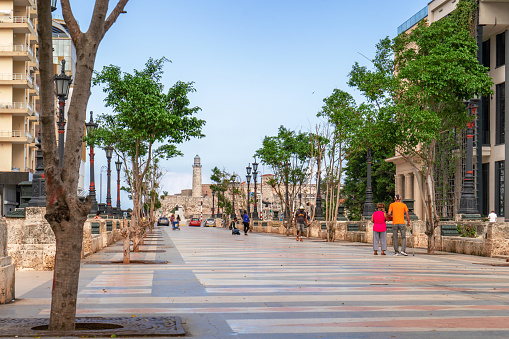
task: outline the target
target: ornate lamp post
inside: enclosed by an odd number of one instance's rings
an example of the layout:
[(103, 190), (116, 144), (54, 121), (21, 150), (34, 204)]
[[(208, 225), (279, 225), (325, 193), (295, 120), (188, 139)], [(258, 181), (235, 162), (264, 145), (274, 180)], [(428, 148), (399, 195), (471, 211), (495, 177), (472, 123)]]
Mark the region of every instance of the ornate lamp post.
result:
[(255, 158), (255, 162), (251, 165), (253, 165), (253, 171), (254, 191), (254, 195), (255, 199), (254, 200), (253, 219), (257, 220), (259, 219), (257, 207), (257, 177), (258, 173), (257, 168), (258, 170), (258, 164)]
[(33, 176), (32, 185), (32, 197), (27, 205), (30, 207), (46, 207), (46, 199), (45, 182), (44, 175), (43, 158), (41, 148), (41, 133), (39, 129), (38, 138), (36, 157), (36, 163), (35, 172)]
[[(95, 179), (94, 164), (95, 166), (94, 159), (94, 144), (90, 141), (90, 155), (89, 153), (90, 161), (90, 182), (89, 195), (92, 202), (92, 207), (90, 213), (95, 213), (98, 211), (98, 207), (96, 198)], [(93, 120), (93, 110), (90, 113), (90, 121), (85, 124), (86, 125), (87, 135), (92, 135), (94, 130), (99, 126)]]
[(365, 218), (371, 217), (375, 210), (375, 206), (373, 200), (373, 196), (371, 180), (371, 167), (372, 159), (371, 150), (369, 147), (367, 150), (367, 178), (366, 197), (364, 206), (363, 217), (367, 217)]
[(230, 181), (232, 186), (232, 213), (231, 217), (233, 220), (236, 216), (235, 211), (235, 184), (234, 186), (236, 176), (235, 174), (231, 177)]
[(105, 149), (107, 160), (107, 190), (106, 203), (106, 207), (105, 211), (107, 215), (112, 213), (111, 194), (111, 160), (113, 152), (113, 147), (109, 146), (108, 145)]
[(121, 209), (120, 194), (120, 174), (122, 163), (119, 158), (118, 159), (115, 163), (116, 168), (117, 172), (117, 205), (116, 203), (117, 210), (120, 214)]
[(65, 103), (68, 96), (70, 85), (73, 79), (65, 74), (65, 59), (63, 59), (61, 63), (62, 66), (60, 75), (55, 75), (54, 79), (56, 86), (56, 94), (58, 98), (59, 102), (59, 113), (58, 128), (59, 138), (58, 147), (60, 164), (60, 168), (64, 167), (63, 166), (64, 142), (65, 138), (65, 124), (66, 124), (64, 115)]
[(212, 211), (212, 216), (210, 217), (214, 218), (215, 216), (215, 203), (214, 205), (215, 201), (215, 191), (212, 191), (213, 202)]
[(250, 181), (252, 176), (251, 175), (252, 168), (249, 163), (249, 165), (246, 168), (247, 173), (246, 177), (247, 181), (247, 210), (248, 216), (251, 216), (250, 209), (249, 197), (250, 193)]
[[(322, 204), (321, 193), (321, 172), (317, 173), (317, 188), (316, 203), (314, 217), (317, 220), (322, 220), (324, 219), (323, 214)], [(320, 159), (317, 160), (318, 164), (319, 169), (320, 167)]]
[(480, 99), (476, 98), (473, 98), (466, 102), (469, 113), (473, 120), (467, 124), (467, 146), (466, 153), (465, 176), (463, 182), (463, 187), (460, 200), (460, 207), (457, 214), (478, 214), (477, 204), (476, 200), (474, 179), (473, 170), (473, 151), (474, 123), (477, 112), (477, 110)]
[(51, 0), (51, 11), (54, 12), (57, 8), (57, 1), (59, 0)]

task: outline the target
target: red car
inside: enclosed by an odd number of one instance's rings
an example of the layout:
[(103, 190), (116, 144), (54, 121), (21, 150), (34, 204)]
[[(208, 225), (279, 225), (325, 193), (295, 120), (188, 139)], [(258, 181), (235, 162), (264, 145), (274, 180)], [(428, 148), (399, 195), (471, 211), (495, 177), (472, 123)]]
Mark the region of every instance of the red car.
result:
[(201, 225), (200, 219), (198, 218), (193, 217), (193, 219), (192, 217), (189, 223), (189, 226), (195, 226), (200, 227)]

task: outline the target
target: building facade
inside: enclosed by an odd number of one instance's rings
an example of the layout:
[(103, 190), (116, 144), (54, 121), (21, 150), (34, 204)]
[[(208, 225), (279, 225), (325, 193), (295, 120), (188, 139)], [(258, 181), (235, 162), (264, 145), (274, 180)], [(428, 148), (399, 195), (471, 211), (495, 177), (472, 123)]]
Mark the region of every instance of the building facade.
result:
[[(509, 136), (505, 122), (509, 117), (506, 118), (505, 99), (509, 94), (509, 90), (505, 86), (505, 80), (509, 70), (506, 66), (509, 62), (509, 53), (507, 49), (509, 45), (509, 0), (480, 0), (479, 4), (476, 37), (478, 44), (478, 61), (489, 68), (489, 74), (494, 83), (492, 97), (482, 97), (477, 112), (474, 141), (474, 171), (478, 213), (485, 215), (494, 209), (499, 217), (509, 217), (505, 211), (509, 211), (509, 190), (505, 190), (505, 169), (509, 164), (509, 148), (505, 148), (505, 141)], [(414, 211), (418, 217), (422, 219), (424, 209), (417, 179), (411, 166), (400, 156), (396, 156), (387, 160), (396, 164), (396, 193), (402, 195), (404, 199), (415, 200)], [(437, 202), (440, 216), (450, 217), (457, 214), (464, 174), (464, 157), (459, 157), (454, 174), (447, 177), (447, 183), (448, 191), (443, 194), (444, 198), (437, 196)], [(411, 30), (421, 20), (426, 20), (430, 23), (436, 22), (451, 13), (456, 7), (458, 0), (433, 0), (424, 8), (398, 28), (398, 34)], [(441, 164), (437, 164), (437, 173), (441, 170)]]
[[(4, 160), (0, 162), (0, 211), (2, 215), (13, 211), (19, 206), (21, 193), (18, 184), (23, 181), (31, 181), (35, 168), (36, 143), (39, 131), (39, 113), (40, 109), (39, 94), (39, 65), (37, 53), (38, 36), (36, 31), (37, 23), (37, 9), (35, 0), (1, 0), (0, 5), (0, 158)], [(54, 74), (60, 73), (59, 65), (62, 59), (66, 59), (66, 74), (74, 76), (76, 60), (76, 52), (63, 20), (53, 19)], [(82, 156), (79, 187), (82, 191), (84, 187), (85, 149)], [(67, 111), (72, 94), (72, 85), (66, 103), (65, 114), (67, 118)], [(55, 114), (58, 121), (58, 101), (55, 95)]]
[(38, 80), (37, 39), (36, 25), (37, 21), (37, 13), (34, 0), (5, 0), (0, 2), (0, 156), (1, 160), (0, 165), (0, 202), (1, 213), (4, 214), (15, 209), (20, 199), (20, 192), (16, 185), (22, 181), (31, 180), (35, 165), (35, 147), (39, 116), (38, 112), (39, 88), (37, 84)]

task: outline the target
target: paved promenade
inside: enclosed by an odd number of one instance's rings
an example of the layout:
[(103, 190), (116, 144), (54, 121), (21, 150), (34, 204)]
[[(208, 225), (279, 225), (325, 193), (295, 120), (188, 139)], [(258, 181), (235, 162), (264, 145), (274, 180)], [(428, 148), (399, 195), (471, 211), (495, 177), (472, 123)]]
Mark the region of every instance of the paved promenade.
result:
[[(295, 238), (268, 234), (231, 235), (230, 231), (218, 228), (183, 228), (179, 232), (167, 227), (159, 227), (148, 239), (142, 253), (132, 253), (132, 259), (168, 261), (168, 264), (122, 265), (100, 263), (104, 261), (121, 260), (121, 242), (83, 260), (80, 283), (78, 315), (96, 317), (127, 316), (156, 316), (175, 315), (181, 317), (188, 337), (200, 338), (509, 338), (509, 267), (489, 264), (506, 265), (505, 260), (453, 254), (427, 256), (420, 249), (415, 256), (402, 257), (387, 256), (374, 256), (370, 246), (365, 244), (340, 242), (328, 243), (318, 240), (296, 242)], [(48, 317), (49, 312), (52, 272), (16, 272), (17, 302), (0, 306), (0, 318)]]

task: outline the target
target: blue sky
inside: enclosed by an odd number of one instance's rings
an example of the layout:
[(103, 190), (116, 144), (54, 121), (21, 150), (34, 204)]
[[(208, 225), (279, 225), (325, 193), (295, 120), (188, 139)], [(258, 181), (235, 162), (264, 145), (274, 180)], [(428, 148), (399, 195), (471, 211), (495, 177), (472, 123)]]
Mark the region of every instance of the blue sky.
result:
[[(167, 172), (163, 184), (164, 189), (172, 193), (191, 187), (193, 158), (198, 154), (201, 158), (203, 182), (208, 184), (212, 167), (216, 167), (245, 176), (245, 169), (265, 136), (275, 135), (280, 124), (295, 130), (310, 131), (318, 121), (316, 114), (321, 108), (323, 100), (336, 88), (350, 91), (357, 99), (362, 100), (346, 84), (349, 71), (355, 61), (368, 66), (369, 62), (360, 53), (368, 57), (373, 57), (376, 43), (386, 36), (394, 37), (398, 26), (427, 5), (427, 1), (394, 0), (390, 1), (289, 0), (130, 0), (126, 7), (127, 14), (122, 14), (106, 35), (99, 48), (95, 69), (112, 64), (120, 66), (126, 72), (142, 68), (149, 57), (159, 58), (164, 56), (173, 62), (166, 65), (163, 80), (167, 89), (177, 81), (194, 81), (197, 92), (190, 96), (192, 105), (202, 107), (198, 117), (207, 121), (203, 131), (206, 137), (188, 142), (179, 146), (184, 156), (166, 161), (162, 165)], [(71, 0), (71, 6), (84, 32), (88, 26), (94, 1)], [(100, 88), (93, 88), (88, 108), (97, 114), (111, 112), (103, 103), (104, 96)], [(122, 208), (132, 204), (122, 195)], [(97, 155), (96, 166), (101, 167), (101, 161), (102, 155)], [(112, 9), (117, 1), (113, 0), (109, 2)], [(260, 166), (261, 172), (269, 170)]]

